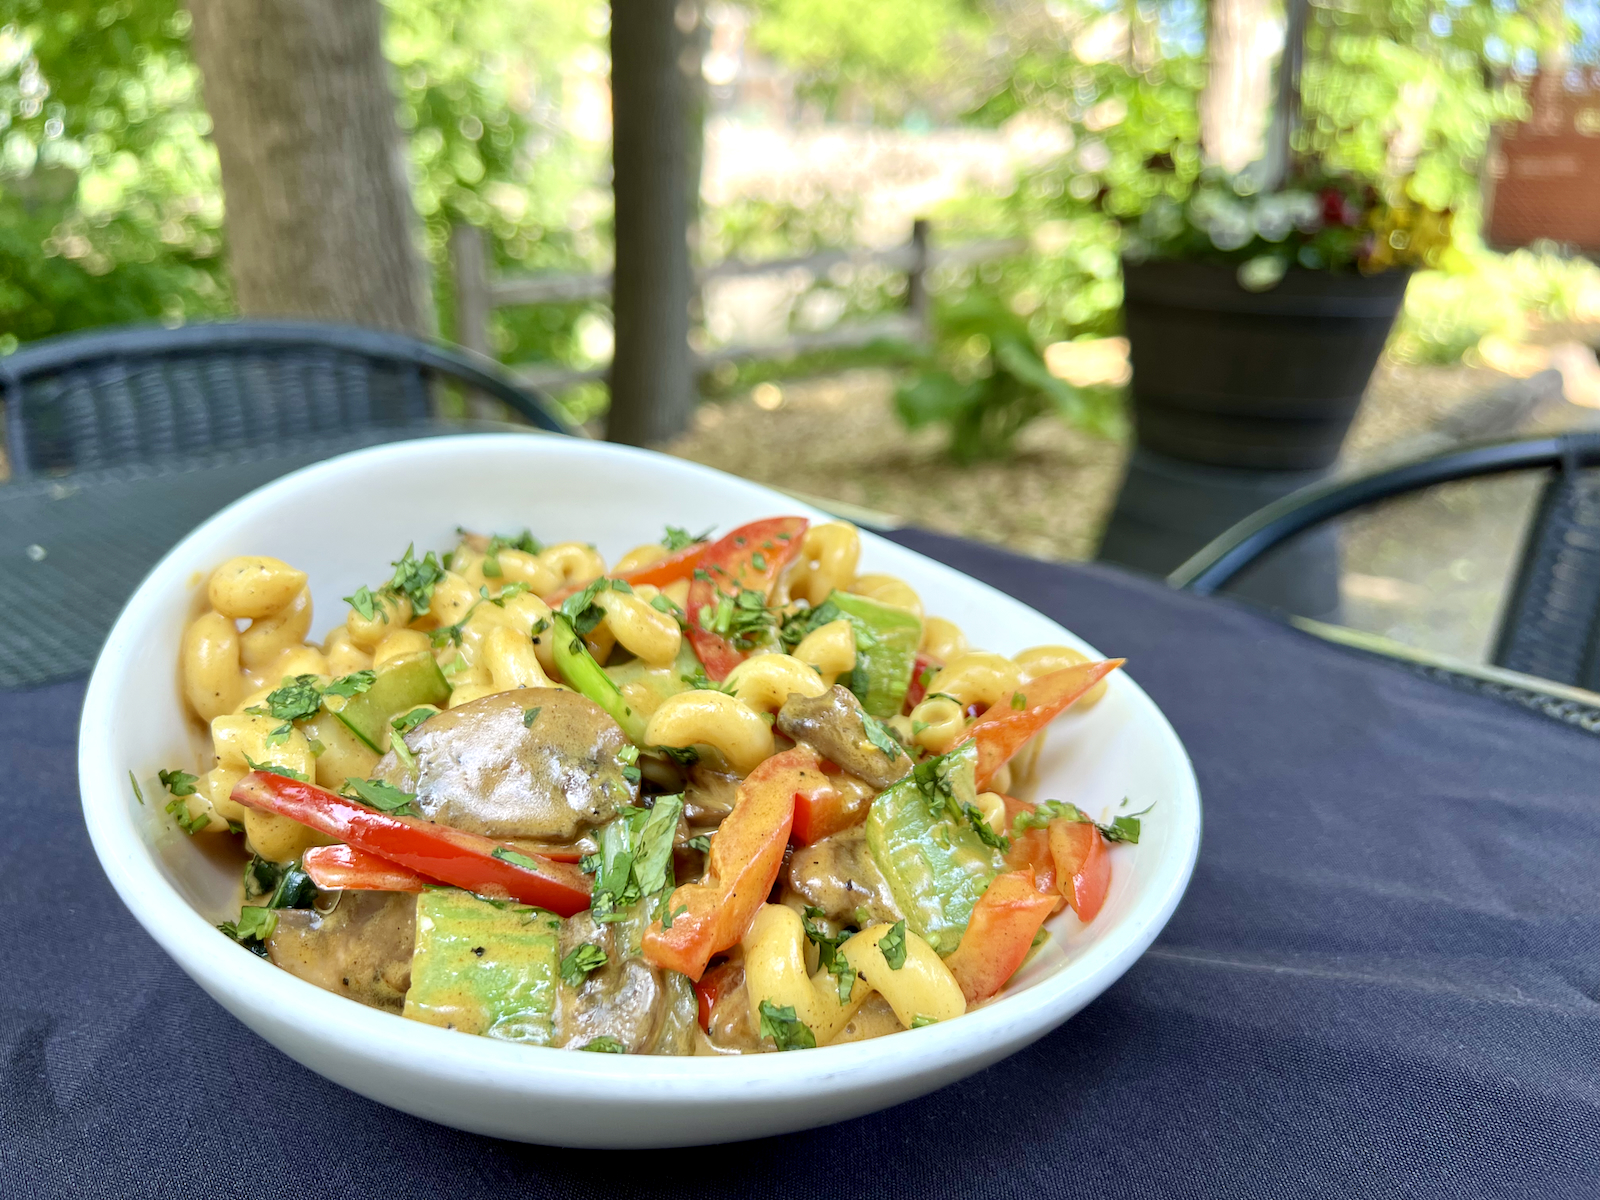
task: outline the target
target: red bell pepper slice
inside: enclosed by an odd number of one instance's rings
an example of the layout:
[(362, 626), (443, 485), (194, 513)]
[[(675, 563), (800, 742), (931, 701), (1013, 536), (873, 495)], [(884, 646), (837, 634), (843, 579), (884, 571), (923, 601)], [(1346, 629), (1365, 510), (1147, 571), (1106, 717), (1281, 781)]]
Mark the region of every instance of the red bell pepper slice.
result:
[(428, 877), (495, 899), (512, 899), (568, 916), (589, 907), (591, 881), (574, 866), (533, 856), (488, 838), (417, 819), (378, 811), (315, 785), (266, 772), (251, 772), (236, 785), (231, 798), (247, 806), (285, 816), (344, 843)]
[(716, 1006), (720, 999), (737, 985), (742, 975), (742, 968), (739, 964), (725, 961), (710, 969), (693, 985), (697, 999), (699, 1023), (703, 1031), (710, 1033), (710, 1023)]
[(919, 651), (916, 655), (903, 709), (903, 713), (907, 715), (926, 697), (927, 683), (932, 677), (931, 672), (936, 674), (944, 665), (941, 661)]
[(1037, 891), (1050, 895), (1054, 903), (1053, 912), (1057, 912), (1066, 906), (1066, 901), (1057, 890), (1055, 884), (1055, 864), (1050, 849), (1048, 829), (1044, 827), (1027, 828), (1020, 835), (1013, 832), (1018, 815), (1034, 813), (1036, 806), (1003, 794), (1006, 807), (1006, 831), (1011, 843), (1003, 858), (1011, 871), (1032, 870)]
[(1049, 825), (1050, 849), (1055, 863), (1057, 886), (1082, 922), (1089, 923), (1098, 914), (1107, 896), (1111, 877), (1111, 863), (1105, 840), (1093, 823), (1059, 819)]
[(761, 762), (740, 785), (734, 806), (712, 839), (706, 872), (701, 882), (677, 888), (668, 900), (666, 912), (673, 914), (669, 928), (659, 918), (648, 927), (642, 939), (644, 957), (659, 968), (675, 970), (698, 982), (712, 956), (739, 943), (770, 893), (779, 870), (792, 827), (796, 794), (832, 790), (813, 751), (802, 744)]
[(702, 625), (702, 613), (708, 623), (715, 612), (720, 595), (736, 596), (743, 589), (759, 591), (770, 601), (774, 585), (790, 562), (798, 555), (809, 522), (800, 516), (762, 519), (737, 528), (707, 548), (691, 583), (685, 608), (688, 638), (709, 679), (720, 683), (748, 655), (725, 637)]
[(1039, 891), (1031, 869), (999, 874), (975, 904), (959, 946), (943, 961), (957, 980), (969, 1005), (986, 999), (999, 992), (1020, 967), (1027, 956), (1040, 927), (1054, 908), (1056, 898)]
[[(613, 573), (607, 577), (622, 580), (632, 585), (651, 585), (659, 588), (678, 581), (690, 578), (713, 543), (701, 541), (647, 565), (627, 572)], [(553, 608), (568, 597), (584, 589), (583, 584), (560, 589), (546, 598), (548, 604)]]
[(976, 787), (983, 792), (998, 772), (1032, 737), (1109, 673), (1124, 663), (1126, 659), (1112, 659), (1079, 664), (1042, 676), (1020, 689), (1026, 707), (1014, 710), (1006, 700), (992, 706), (968, 728), (967, 738), (977, 741), (979, 755), (976, 770)]
[(342, 890), (420, 892), (429, 885), (436, 885), (439, 881), (428, 878), (390, 861), (348, 845), (316, 846), (305, 851), (302, 866), (318, 888), (326, 890)]
[[(796, 793), (791, 839), (796, 845), (807, 846), (864, 821), (872, 800), (871, 793), (863, 793), (853, 789), (847, 794), (834, 789)], [(825, 758), (820, 765), (825, 775), (839, 774), (841, 769)]]

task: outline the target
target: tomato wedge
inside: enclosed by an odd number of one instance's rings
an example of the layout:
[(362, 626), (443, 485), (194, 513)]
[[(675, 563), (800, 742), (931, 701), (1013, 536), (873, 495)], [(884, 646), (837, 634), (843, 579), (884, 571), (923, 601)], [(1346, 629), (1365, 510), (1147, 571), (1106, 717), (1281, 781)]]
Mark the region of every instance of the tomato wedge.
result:
[(420, 892), (427, 886), (438, 882), (377, 856), (347, 845), (316, 846), (306, 851), (303, 858), (304, 869), (318, 888), (326, 890), (344, 890)]
[(997, 875), (975, 905), (959, 946), (944, 962), (960, 985), (969, 1006), (996, 994), (1022, 965), (1043, 922), (1054, 908), (1055, 898), (1039, 890), (1031, 869)]
[(697, 1000), (699, 1024), (704, 1032), (710, 1033), (710, 1024), (716, 1005), (725, 994), (735, 988), (742, 977), (742, 965), (725, 961), (710, 969), (693, 985)]
[(748, 655), (716, 627), (716, 617), (724, 596), (730, 601), (742, 590), (758, 591), (770, 602), (773, 588), (785, 568), (798, 554), (809, 522), (800, 516), (762, 519), (737, 528), (707, 548), (691, 583), (686, 604), (687, 636), (709, 679), (720, 683)]
[(1022, 693), (1025, 707), (1016, 710), (1004, 702), (994, 705), (970, 726), (967, 737), (977, 742), (979, 755), (976, 773), (976, 787), (984, 791), (997, 772), (1036, 734), (1110, 672), (1123, 664), (1126, 659), (1112, 659), (1079, 664), (1042, 676), (1028, 684)]
[(1052, 821), (1049, 827), (1050, 849), (1055, 863), (1057, 886), (1081, 921), (1088, 923), (1098, 914), (1107, 896), (1111, 877), (1111, 862), (1104, 838), (1092, 823), (1061, 820)]
[(381, 812), (312, 784), (265, 772), (251, 772), (234, 787), (232, 798), (243, 805), (285, 816), (360, 850), (395, 863), (415, 873), (495, 899), (512, 899), (568, 916), (589, 907), (591, 883), (576, 867), (525, 854), (514, 847), (481, 836), (413, 818)]
[(931, 679), (930, 671), (935, 673), (945, 665), (939, 660), (919, 651), (915, 657), (909, 686), (907, 691), (903, 712), (908, 715), (926, 696), (926, 681)]
[[(631, 585), (651, 585), (660, 588), (677, 581), (690, 578), (707, 551), (715, 543), (699, 542), (642, 567), (627, 572), (613, 573), (607, 577), (623, 580)], [(581, 584), (560, 589), (546, 598), (551, 607), (559, 605), (562, 600), (582, 590)]]
[[(796, 845), (806, 846), (846, 829), (864, 820), (871, 803), (871, 794), (852, 790), (848, 793), (831, 789), (796, 793), (791, 839)], [(821, 763), (824, 774), (838, 774), (841, 769), (827, 759)]]
[(742, 939), (769, 894), (780, 868), (791, 830), (797, 794), (832, 790), (813, 751), (802, 744), (761, 762), (740, 785), (733, 808), (712, 839), (706, 872), (701, 882), (676, 888), (667, 902), (666, 912), (673, 914), (670, 926), (664, 926), (659, 918), (648, 927), (642, 938), (643, 956), (658, 968), (675, 970), (698, 982), (712, 956), (732, 947)]
[(1066, 901), (1055, 888), (1055, 864), (1050, 848), (1048, 829), (1043, 827), (1028, 828), (1019, 835), (1013, 832), (1018, 815), (1034, 813), (1036, 806), (1003, 794), (1006, 807), (1006, 831), (1011, 843), (1005, 855), (1005, 862), (1012, 871), (1032, 871), (1037, 890), (1051, 896), (1054, 903), (1053, 911), (1059, 911), (1066, 906)]

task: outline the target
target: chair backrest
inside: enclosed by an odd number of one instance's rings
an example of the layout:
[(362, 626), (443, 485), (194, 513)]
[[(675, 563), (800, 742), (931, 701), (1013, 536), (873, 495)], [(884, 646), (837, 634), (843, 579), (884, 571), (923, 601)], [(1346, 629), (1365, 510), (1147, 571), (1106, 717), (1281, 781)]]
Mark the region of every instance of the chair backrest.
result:
[(519, 385), (492, 360), (404, 335), (345, 326), (285, 320), (193, 324), (176, 328), (139, 326), (64, 336), (29, 345), (0, 360), (0, 401), (4, 401), (7, 447), (13, 476), (186, 456), (211, 450), (293, 442), (314, 435), (414, 424), (434, 414), (436, 383), (448, 380), (495, 399), (534, 426), (562, 434), (580, 431), (541, 395)]
[(1495, 666), (1600, 692), (1600, 470), (1600, 434), (1573, 435), (1487, 444), (1406, 462), (1348, 480), (1334, 480), (1306, 488), (1266, 507), (1218, 536), (1167, 577), (1171, 585), (1204, 594), (1215, 593), (1240, 571), (1275, 546), (1305, 530), (1363, 506), (1444, 482), (1530, 469), (1550, 471), (1524, 539), (1521, 556), (1501, 620), (1493, 654)]

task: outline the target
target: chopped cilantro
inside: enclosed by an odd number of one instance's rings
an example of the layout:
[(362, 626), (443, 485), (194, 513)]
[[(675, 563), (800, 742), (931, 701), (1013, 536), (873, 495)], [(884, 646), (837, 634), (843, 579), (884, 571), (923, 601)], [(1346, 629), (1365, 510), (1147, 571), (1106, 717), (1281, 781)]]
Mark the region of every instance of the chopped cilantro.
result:
[(676, 918), (688, 911), (688, 905), (680, 904), (677, 909), (671, 911), (669, 901), (663, 901), (661, 919), (663, 929), (670, 929)]
[(748, 650), (760, 643), (775, 629), (778, 611), (767, 607), (765, 594), (760, 591), (742, 588), (735, 594), (717, 591), (715, 604), (701, 607), (697, 616), (697, 622), (701, 629), (724, 638), (737, 649)]
[(1096, 822), (1074, 804), (1057, 800), (1046, 800), (1038, 805), (1035, 811), (1019, 813), (1013, 823), (1012, 836), (1019, 836), (1027, 830), (1046, 827), (1055, 820), (1094, 824), (1106, 841), (1138, 844), (1141, 832), (1141, 817), (1154, 808), (1153, 804), (1135, 814), (1117, 816), (1109, 825)]
[(917, 720), (913, 720), (911, 724), (912, 737), (915, 738), (930, 726), (929, 722)]
[(862, 712), (861, 717), (866, 739), (892, 761), (899, 758), (903, 752), (901, 745), (890, 730), (869, 714)]
[(910, 1028), (915, 1029), (920, 1028), (938, 1023), (938, 1019), (924, 1015), (919, 1014), (913, 1018)]
[(563, 982), (574, 988), (581, 987), (589, 974), (604, 965), (608, 960), (608, 955), (602, 947), (589, 943), (584, 943), (575, 948), (560, 961), (560, 975)]
[(445, 571), (435, 552), (429, 551), (420, 560), (414, 557), (414, 544), (408, 546), (401, 559), (393, 563), (395, 570), (389, 585), (395, 592), (405, 595), (411, 603), (414, 614), (420, 616), (429, 613), (435, 585), (444, 578)]
[(767, 560), (763, 554), (757, 552), (752, 555), (751, 562), (754, 567), (759, 571), (765, 571), (767, 568)]
[(698, 535), (690, 535), (686, 529), (668, 525), (660, 544), (670, 552), (674, 553), (694, 545), (708, 541), (715, 526), (709, 527)]
[(651, 607), (672, 617), (682, 626), (686, 621), (685, 611), (663, 593), (659, 593), (649, 601)]
[(245, 754), (245, 760), (251, 771), (276, 775), (301, 782), (311, 782), (307, 776), (294, 768), (271, 763), (258, 763)]
[(577, 1048), (581, 1051), (618, 1054), (627, 1054), (625, 1046), (619, 1039), (610, 1035), (601, 1035)]
[(286, 721), (271, 730), (264, 740), (264, 745), (269, 749), (286, 743), (293, 731), (293, 725)]
[(985, 819), (976, 806), (970, 803), (964, 803), (961, 808), (963, 814), (984, 845), (1006, 852), (1010, 849), (1010, 843), (1008, 839), (996, 833), (993, 828)]
[(371, 807), (392, 815), (415, 815), (415, 810), (411, 807), (417, 796), (379, 780), (347, 778), (344, 787), (344, 794), (359, 799)]
[(391, 728), (397, 733), (403, 736), (413, 730), (432, 716), (437, 714), (439, 710), (431, 706), (419, 706), (401, 715), (397, 716), (390, 721)]
[(565, 599), (556, 611), (567, 618), (578, 637), (587, 636), (605, 618), (605, 611), (596, 601), (597, 595), (608, 590), (632, 590), (624, 583), (619, 589), (616, 585), (623, 582), (602, 577), (593, 581), (582, 590)]
[(158, 774), (159, 781), (170, 794), (177, 798), (196, 794), (197, 777), (181, 770), (160, 770)]
[(721, 691), (727, 694), (732, 694), (733, 689), (727, 684), (720, 684), (710, 680), (704, 670), (703, 666), (697, 666), (694, 672), (680, 674), (680, 680), (686, 684), (690, 689)]
[(267, 957), (265, 942), (272, 934), (278, 922), (277, 913), (269, 908), (258, 906), (245, 906), (236, 922), (225, 922), (217, 926), (219, 930), (242, 946), (263, 958)]
[(376, 672), (372, 670), (362, 670), (334, 679), (324, 690), (324, 694), (349, 698), (365, 692), (370, 689), (376, 679)]
[(542, 711), (542, 705), (532, 707), (526, 710), (523, 715), (523, 723), (525, 728), (530, 728), (537, 719)]
[(496, 534), (490, 538), (485, 554), (482, 569), (483, 575), (488, 578), (500, 578), (503, 574), (498, 557), (502, 550), (510, 549), (536, 555), (542, 552), (543, 547), (532, 535), (530, 530), (524, 530), (521, 534), (511, 537)]
[(491, 853), (491, 857), (503, 861), (532, 872), (541, 873), (542, 869), (539, 863), (529, 856), (511, 848), (498, 845)]
[(659, 746), (652, 748), (652, 753), (661, 755), (671, 760), (681, 767), (685, 769), (694, 765), (699, 761), (699, 752), (692, 747), (679, 747)]
[(936, 676), (938, 668), (930, 664), (922, 670), (918, 677), (918, 682), (925, 690)]
[(375, 596), (367, 586), (361, 586), (352, 595), (343, 598), (363, 619), (369, 621), (373, 620), (377, 609)]
[(250, 710), (260, 715), (268, 715), (280, 721), (287, 722), (308, 718), (316, 714), (321, 708), (322, 693), (316, 675), (304, 674), (284, 681), (282, 686), (268, 694), (264, 712), (256, 705)]
[(709, 836), (703, 834), (694, 836), (687, 840), (686, 845), (689, 848), (704, 853), (708, 853), (710, 848), (711, 840)]
[(877, 943), (889, 967), (893, 970), (899, 970), (903, 968), (906, 958), (906, 924), (903, 918), (894, 924), (891, 928)]
[(800, 610), (784, 618), (779, 634), (779, 640), (786, 650), (791, 650), (815, 630), (842, 617), (843, 613), (832, 600), (828, 598), (820, 606)]
[(1016, 691), (1011, 698), (1010, 705), (1013, 710), (1020, 711), (1024, 710), (1027, 706), (1026, 696), (1020, 691)]
[(131, 769), (128, 773), (133, 792), (139, 804), (144, 807), (145, 803), (143, 794), (134, 772)]
[(539, 636), (551, 627), (551, 623), (549, 619), (545, 617), (541, 617), (532, 623), (530, 630), (530, 636), (533, 641), (537, 643)]
[(841, 1006), (848, 1003), (852, 992), (857, 974), (840, 950), (843, 943), (857, 931), (846, 929), (832, 935), (818, 923), (826, 918), (824, 910), (815, 906), (806, 906), (802, 920), (806, 936), (819, 948), (818, 968), (835, 976)]
[(191, 813), (186, 797), (174, 796), (165, 807), (164, 811), (173, 816), (176, 823), (183, 832), (192, 836), (205, 829), (210, 823), (210, 808), (203, 810), (197, 815)]
[(759, 1007), (759, 1029), (761, 1037), (771, 1037), (779, 1051), (816, 1048), (816, 1041), (813, 1031), (799, 1019), (793, 1006), (776, 1007), (770, 1000), (762, 1000)]
[(581, 861), (580, 868), (596, 876), (590, 910), (596, 922), (623, 920), (629, 908), (643, 898), (670, 887), (673, 840), (682, 811), (682, 796), (657, 796), (653, 808), (627, 808), (600, 831), (600, 852)]

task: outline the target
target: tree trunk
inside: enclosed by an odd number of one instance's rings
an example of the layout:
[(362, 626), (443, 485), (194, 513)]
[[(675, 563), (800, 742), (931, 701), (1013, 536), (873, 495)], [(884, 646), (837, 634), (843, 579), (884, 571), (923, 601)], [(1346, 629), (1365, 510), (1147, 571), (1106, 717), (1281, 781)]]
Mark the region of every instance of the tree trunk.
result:
[(611, 25), (615, 266), (613, 303), (615, 351), (610, 377), (611, 402), (606, 436), (614, 441), (640, 445), (661, 441), (687, 428), (693, 401), (692, 361), (687, 337), (691, 280), (687, 238), (688, 164), (686, 93), (679, 63), (683, 38), (675, 20), (676, 0), (614, 0)]
[(239, 307), (245, 315), (313, 317), (410, 332), (430, 329), (425, 283), (413, 235), (414, 222), (386, 63), (381, 50), (381, 12), (378, 0), (190, 0), (194, 45), (220, 160), (230, 261)]
[(1232, 172), (1240, 171), (1261, 156), (1276, 39), (1274, 25), (1276, 6), (1269, 0), (1210, 0), (1208, 34), (1209, 71), (1206, 86), (1200, 99), (1201, 143), (1206, 160)]

